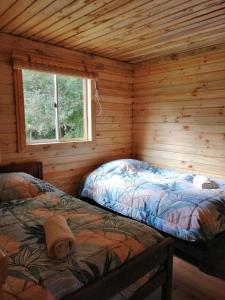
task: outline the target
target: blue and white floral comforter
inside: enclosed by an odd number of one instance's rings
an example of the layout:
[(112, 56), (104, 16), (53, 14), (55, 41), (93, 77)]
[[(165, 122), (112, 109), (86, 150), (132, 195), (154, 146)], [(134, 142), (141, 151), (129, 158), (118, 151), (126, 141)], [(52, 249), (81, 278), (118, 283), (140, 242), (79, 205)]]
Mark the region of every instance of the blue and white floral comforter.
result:
[(98, 203), (106, 207), (122, 214), (140, 221), (164, 232), (184, 240), (193, 241), (213, 239), (217, 233), (225, 231), (225, 180), (212, 179), (219, 184), (219, 189), (209, 190), (197, 189), (193, 184), (194, 174), (181, 173), (174, 170), (152, 167), (148, 163), (131, 159), (122, 159), (106, 163), (101, 166), (87, 176), (84, 185), (81, 196), (93, 199)]

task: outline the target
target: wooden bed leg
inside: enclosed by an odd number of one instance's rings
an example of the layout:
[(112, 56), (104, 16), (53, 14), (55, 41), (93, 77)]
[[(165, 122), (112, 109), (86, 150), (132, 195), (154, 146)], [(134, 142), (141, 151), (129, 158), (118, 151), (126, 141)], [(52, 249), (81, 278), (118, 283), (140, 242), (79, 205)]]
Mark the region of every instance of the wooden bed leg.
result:
[(172, 280), (173, 256), (173, 246), (171, 245), (168, 250), (168, 260), (165, 267), (166, 273), (166, 280), (162, 286), (161, 295), (161, 300), (171, 300), (172, 288)]
[(7, 257), (1, 249), (0, 250), (0, 300), (3, 300), (3, 285), (5, 282), (8, 275), (8, 262)]

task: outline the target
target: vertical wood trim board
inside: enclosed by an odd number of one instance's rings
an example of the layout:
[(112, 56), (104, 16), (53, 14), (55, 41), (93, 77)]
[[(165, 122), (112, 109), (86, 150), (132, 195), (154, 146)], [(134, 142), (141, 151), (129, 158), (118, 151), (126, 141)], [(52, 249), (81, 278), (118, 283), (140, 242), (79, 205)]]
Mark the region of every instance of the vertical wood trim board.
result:
[[(131, 156), (131, 136), (132, 114), (132, 90), (133, 66), (112, 60), (85, 54), (70, 50), (4, 34), (0, 34), (0, 135), (1, 163), (17, 162), (38, 160), (43, 162), (44, 168), (44, 178), (66, 192), (73, 193), (78, 190), (82, 176), (93, 169), (96, 165), (109, 160)], [(102, 116), (95, 116), (96, 126), (96, 142), (91, 145), (85, 144), (81, 145), (71, 144), (49, 145), (37, 146), (34, 150), (30, 151), (26, 150), (22, 152), (18, 153), (17, 148), (17, 139), (16, 112), (14, 90), (13, 70), (12, 66), (11, 55), (13, 49), (16, 50), (24, 50), (36, 54), (48, 55), (60, 59), (64, 57), (71, 61), (77, 66), (78, 70), (97, 73), (98, 77), (98, 86), (102, 107)], [(98, 112), (98, 107), (96, 107), (96, 115)]]
[(156, 59), (143, 63), (135, 64), (134, 71), (133, 129), (133, 154), (136, 158), (148, 161), (154, 165), (159, 166), (188, 170), (204, 174), (208, 174), (220, 177), (225, 177), (225, 47), (220, 46), (208, 49), (181, 55), (173, 55), (166, 58)]

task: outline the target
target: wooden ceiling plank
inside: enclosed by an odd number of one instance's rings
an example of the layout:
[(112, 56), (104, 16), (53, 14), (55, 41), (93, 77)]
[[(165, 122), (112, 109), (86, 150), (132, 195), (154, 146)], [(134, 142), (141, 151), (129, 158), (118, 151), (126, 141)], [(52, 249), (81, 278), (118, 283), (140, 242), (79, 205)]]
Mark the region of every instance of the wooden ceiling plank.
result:
[(113, 16), (109, 16), (109, 20), (106, 22), (99, 23), (99, 25), (95, 26), (92, 24), (91, 28), (87, 29), (88, 28), (83, 28), (83, 32), (76, 35), (75, 39), (73, 38), (66, 40), (62, 45), (78, 46), (88, 42), (94, 41), (98, 38), (104, 36), (110, 35), (114, 30), (117, 30), (117, 27), (122, 28), (123, 31), (126, 26), (130, 26), (135, 21), (136, 24), (140, 22), (141, 20), (146, 18), (150, 19), (151, 15), (155, 15), (161, 11), (163, 11), (171, 6), (173, 7), (177, 7), (178, 2), (181, 3), (187, 2), (189, 0), (181, 0), (161, 1), (160, 6), (158, 0), (153, 0), (153, 1), (146, 3), (143, 7), (137, 8), (134, 7), (130, 12), (128, 22), (127, 17), (128, 12), (125, 10), (118, 15), (117, 17)]
[(2, 31), (6, 33), (10, 33), (15, 31), (20, 25), (22, 25), (28, 21), (33, 17), (39, 13), (41, 11), (45, 9), (55, 1), (56, 0), (46, 0), (44, 1), (37, 1), (32, 4), (33, 5), (29, 7), (5, 26)]
[(5, 13), (9, 8), (10, 10), (10, 7), (17, 1), (15, 0), (9, 0), (7, 1), (2, 1), (1, 5), (0, 6), (0, 16)]
[[(95, 50), (95, 47), (94, 46), (104, 39), (105, 36), (104, 36), (99, 39), (101, 40), (97, 39), (95, 40), (97, 41), (89, 42), (87, 43), (89, 47), (89, 49)], [(115, 35), (114, 38), (114, 43), (119, 43), (123, 49), (124, 45), (124, 41), (123, 36), (121, 33), (121, 37), (116, 39)], [(127, 32), (126, 36), (130, 36), (130, 34), (128, 33), (134, 29), (131, 29), (132, 30), (128, 30), (130, 31), (128, 32)], [(76, 48), (82, 49), (81, 45), (79, 46), (76, 45)], [(141, 31), (142, 33), (142, 30), (138, 30), (138, 28), (136, 32), (139, 32), (139, 36)], [(148, 27), (148, 26), (147, 24), (148, 29), (151, 33), (151, 28)], [(106, 44), (108, 45), (107, 36), (105, 42), (107, 42)], [(137, 44), (137, 39), (135, 42), (134, 40), (134, 44)], [(109, 37), (112, 35), (108, 34)], [(157, 30), (157, 27), (154, 29)], [(108, 49), (109, 51), (110, 53), (110, 49)], [(111, 34), (114, 35), (114, 34), (115, 33)], [(102, 51), (99, 49), (98, 49), (98, 50)], [(132, 44), (133, 45), (133, 41)], [(119, 33), (118, 34), (119, 36)]]
[(77, 20), (77, 19), (62, 27), (58, 30), (51, 33), (49, 40), (49, 42), (54, 43), (58, 43), (65, 40), (78, 33), (81, 32), (81, 29), (84, 24), (96, 23), (99, 16), (102, 16), (108, 13), (113, 10), (117, 9), (131, 1), (129, 0), (122, 0), (124, 1), (118, 0), (114, 0), (109, 3), (101, 8), (94, 11), (89, 14), (91, 15), (85, 15), (81, 18)]
[(225, 44), (225, 0), (117, 0), (45, 0), (7, 0), (0, 6), (0, 28), (2, 32), (18, 35), (50, 44), (56, 44), (65, 48), (70, 48), (119, 60), (133, 63), (174, 53), (184, 53), (205, 47), (210, 47), (214, 44), (218, 45)]
[(13, 32), (13, 34), (18, 35), (22, 35), (25, 37), (26, 37), (26, 33), (33, 29), (33, 28), (53, 15), (54, 13), (59, 11), (64, 7), (72, 2), (74, 2), (74, 0), (65, 0), (63, 1), (59, 0), (55, 0), (52, 4), (48, 6), (43, 10), (39, 11), (37, 14), (32, 16), (33, 17), (22, 24), (20, 24)]
[[(175, 28), (181, 28), (185, 25), (194, 23), (192, 18), (191, 15), (183, 17), (182, 18), (173, 20), (173, 15), (170, 15), (163, 19), (163, 23), (161, 20), (157, 20), (152, 24), (151, 22), (151, 26), (149, 30), (147, 25), (146, 26), (142, 28), (134, 30), (134, 34), (130, 34), (128, 39), (122, 42), (121, 44), (121, 40), (118, 47), (117, 45), (114, 49), (112, 44), (110, 44), (110, 41), (107, 41), (107, 45), (109, 45), (109, 48), (101, 49), (103, 50), (98, 49), (100, 54), (102, 51), (109, 54), (114, 52), (115, 50), (117, 53), (121, 50), (126, 49), (126, 46), (130, 46), (132, 47), (134, 43), (137, 44), (137, 40), (139, 37), (139, 40), (144, 42), (147, 38), (147, 40), (154, 38), (155, 36), (159, 36), (163, 35), (169, 31), (172, 31), (174, 27)], [(200, 16), (199, 18), (204, 20), (207, 16)], [(143, 31), (144, 35), (141, 35)], [(95, 50), (94, 46), (92, 49)], [(113, 44), (118, 44), (117, 42)], [(217, 15), (218, 13), (214, 14)], [(199, 12), (196, 13), (199, 14)], [(145, 33), (148, 32), (148, 34)], [(184, 21), (186, 22), (181, 22)]]
[[(164, 47), (164, 45), (170, 44), (181, 40), (185, 40), (185, 39), (206, 33), (208, 34), (214, 30), (222, 28), (223, 29), (225, 25), (225, 15), (223, 15), (219, 17), (218, 16), (214, 22), (206, 20), (204, 23), (204, 28), (203, 30), (201, 25), (196, 28), (192, 28), (195, 26), (193, 25), (192, 25), (188, 28), (192, 30), (190, 30), (186, 29), (184, 33), (184, 31), (179, 35), (172, 38), (167, 41), (161, 41), (161, 39), (160, 38), (156, 38), (155, 42), (150, 45), (149, 44), (150, 41), (143, 43), (139, 43), (137, 48), (135, 50), (134, 46), (133, 49), (129, 50), (128, 49), (129, 55), (135, 54), (138, 52), (143, 51), (141, 50), (150, 52), (152, 48), (159, 47)], [(120, 53), (120, 57), (123, 57), (127, 55), (127, 52)], [(213, 27), (212, 26), (213, 23), (215, 23)], [(207, 24), (208, 21), (208, 26)]]
[[(201, 35), (194, 40), (187, 40), (175, 45), (174, 44), (167, 47), (161, 49), (161, 50), (157, 48), (152, 51), (151, 50), (151, 54), (148, 53), (140, 54), (130, 57), (126, 59), (126, 62), (132, 63), (136, 63), (141, 62), (147, 60), (155, 59), (163, 56), (172, 55), (170, 54), (184, 53), (189, 52), (193, 50), (202, 49), (206, 47), (220, 45), (225, 42), (225, 34), (224, 30), (217, 33), (213, 33), (211, 38), (209, 41), (208, 35), (203, 36)], [(119, 56), (118, 59), (120, 59)]]
[[(198, 27), (199, 25), (198, 23), (194, 24), (188, 27), (181, 28), (177, 27), (177, 29), (173, 31), (169, 32), (163, 32), (165, 31), (157, 32), (157, 30), (153, 36), (149, 35), (149, 42), (151, 39), (151, 44), (154, 45), (155, 38), (156, 40), (161, 34), (161, 36), (160, 40), (162, 41), (164, 37), (167, 38), (172, 35), (177, 35), (182, 32), (184, 32), (189, 29), (189, 30), (193, 28)], [(137, 39), (133, 40), (129, 45), (131, 47), (126, 50), (129, 51), (128, 49), (132, 49), (133, 44), (135, 41), (137, 45)], [(200, 25), (204, 26), (208, 22), (208, 18), (207, 20), (202, 21)], [(120, 53), (120, 50), (123, 51), (126, 49), (126, 47), (122, 48), (116, 50), (118, 50), (116, 53)], [(222, 12), (220, 12), (219, 17), (223, 18), (224, 17), (224, 13)], [(115, 53), (114, 51), (110, 53), (110, 52), (106, 50), (107, 55)], [(213, 18), (212, 21), (210, 19), (211, 24), (214, 25), (213, 22), (214, 24)], [(101, 55), (101, 53), (99, 50), (99, 54)], [(216, 14), (213, 15), (216, 16)], [(219, 13), (218, 11), (217, 14)]]
[[(134, 9), (138, 10), (139, 14), (145, 12), (148, 7), (154, 8), (156, 0), (151, 2), (148, 0), (144, 0), (140, 1), (129, 1), (123, 5), (121, 6), (116, 10), (115, 9), (105, 14), (100, 14), (91, 22), (86, 22), (84, 25), (80, 26), (79, 31), (78, 29), (76, 33), (76, 27), (74, 27), (74, 32), (69, 32), (66, 36), (64, 32), (64, 34), (56, 40), (53, 41), (53, 42), (57, 41), (59, 43), (60, 41), (62, 45), (65, 44), (70, 44), (71, 42), (70, 40), (74, 41), (74, 39), (76, 39), (78, 35), (91, 29), (91, 32), (87, 33), (91, 36), (92, 39), (94, 32), (101, 32), (103, 26), (103, 28), (110, 26), (112, 27), (116, 24), (122, 20), (126, 20), (130, 18), (134, 18), (135, 13)], [(165, 3), (169, 0), (164, 0)], [(159, 2), (158, 0), (158, 4), (159, 6)], [(142, 8), (145, 7), (145, 9)]]
[(84, 16), (88, 14), (90, 14), (94, 11), (111, 2), (113, 0), (105, 0), (101, 1), (95, 0), (89, 1), (87, 5), (86, 0), (78, 0), (78, 1), (74, 3), (72, 7), (66, 7), (63, 9), (63, 13), (57, 14), (54, 15), (50, 18), (43, 22), (42, 23), (40, 27), (39, 25), (39, 31), (32, 35), (32, 36), (35, 40), (39, 40), (44, 41), (47, 39), (51, 32), (55, 32), (56, 31), (65, 25), (69, 23), (71, 23), (71, 21), (79, 19)]
[(188, 31), (197, 32), (199, 32), (201, 27), (202, 29), (204, 26), (204, 30), (205, 30), (207, 26), (216, 26), (220, 24), (224, 24), (225, 22), (225, 10), (224, 8), (224, 13), (222, 13), (218, 15), (215, 17), (211, 17), (203, 21), (192, 24), (183, 28), (177, 29), (170, 32), (165, 33), (160, 39), (162, 41), (175, 38), (179, 38), (181, 36), (185, 36), (183, 35), (188, 34)]
[[(158, 23), (157, 27), (154, 23), (154, 28), (152, 24), (152, 23), (137, 28), (133, 28), (129, 29), (123, 34), (118, 32), (116, 34), (115, 32), (109, 35), (110, 39), (107, 39), (107, 35), (99, 38), (92, 42), (91, 41), (87, 43), (90, 48), (91, 46), (92, 51), (96, 51), (100, 53), (105, 53), (103, 52), (110, 54), (114, 52), (114, 51), (118, 52), (120, 48), (125, 48), (126, 44), (131, 44), (132, 48), (133, 44), (137, 44), (137, 37), (141, 37), (141, 41), (142, 39), (142, 33), (143, 31), (146, 35), (146, 32), (148, 32), (148, 36), (154, 33), (158, 34), (158, 29), (166, 30), (167, 32), (166, 21), (173, 19), (173, 13), (172, 15), (168, 15), (164, 21), (163, 19), (163, 25), (161, 25), (162, 23), (161, 19), (159, 18), (155, 21)], [(97, 44), (98, 46), (102, 39), (106, 38), (106, 43), (107, 47), (101, 48), (94, 46)], [(144, 19), (145, 23), (150, 21), (148, 20), (150, 19)], [(179, 18), (178, 22), (176, 19), (175, 22), (177, 23), (181, 22)], [(178, 11), (177, 14), (178, 14), (182, 13), (183, 15), (182, 11)], [(116, 38), (115, 34), (122, 37)], [(82, 48), (81, 45), (80, 47), (76, 47), (78, 48)], [(164, 31), (160, 32), (164, 34)], [(142, 25), (140, 21), (139, 23), (141, 25)], [(112, 40), (111, 38), (112, 35)]]
[[(23, 36), (29, 38), (31, 38), (40, 32), (48, 26), (49, 26), (58, 20), (68, 15), (70, 11), (78, 10), (85, 5), (85, 0), (56, 0), (55, 2), (48, 7), (48, 9), (44, 10), (39, 14), (38, 14), (33, 23), (31, 19), (31, 24), (27, 27), (25, 31), (23, 29)], [(32, 28), (31, 26), (32, 23)]]
[[(215, 16), (221, 13), (218, 11), (225, 7), (225, 4), (224, 4), (218, 8), (216, 5), (216, 12), (215, 10), (215, 6), (208, 8), (207, 2), (206, 4), (205, 2), (199, 6), (193, 7), (191, 12), (186, 15), (182, 16), (183, 17), (173, 19), (173, 15), (169, 15), (164, 18), (162, 23), (161, 19), (154, 21), (154, 27), (152, 22), (146, 26), (142, 26), (139, 28), (135, 28), (132, 33), (127, 32), (126, 36), (123, 41), (122, 46), (121, 45), (121, 41), (118, 42), (112, 39), (108, 41), (106, 37), (106, 43), (108, 47), (95, 49), (94, 47), (91, 49), (98, 51), (99, 54), (103, 53), (112, 54), (115, 52), (119, 52), (120, 49), (125, 49), (125, 47), (130, 46), (137, 42), (137, 38), (145, 39), (147, 37), (148, 39), (152, 38), (156, 35), (162, 35), (166, 32), (174, 30), (178, 28), (182, 28), (182, 27), (194, 22), (194, 20), (200, 22), (198, 21), (204, 20), (208, 18), (206, 14), (210, 14), (210, 16)], [(177, 16), (181, 13), (180, 11), (175, 15)], [(150, 25), (150, 28), (147, 27)], [(88, 44), (91, 45), (91, 43)]]
[[(199, 23), (191, 23), (183, 28), (182, 27), (170, 32), (164, 32), (158, 33), (158, 32), (152, 36), (150, 35), (147, 40), (141, 41), (136, 40), (136, 42), (139, 46), (141, 50), (142, 45), (150, 46), (149, 45), (150, 40), (153, 47), (158, 42), (160, 42), (162, 46), (163, 44), (163, 40), (168, 40), (174, 36), (174, 38), (179, 38), (180, 35), (185, 36), (185, 34), (189, 34), (188, 30), (189, 31), (195, 29), (196, 33), (198, 31), (206, 25), (211, 26), (209, 25), (213, 26), (217, 21), (219, 22), (220, 20), (225, 21), (225, 14), (220, 12), (221, 14), (217, 16), (216, 14), (213, 18), (204, 20)], [(127, 51), (131, 51), (131, 48), (133, 48), (133, 44), (131, 42), (130, 47), (124, 47), (122, 50), (118, 49), (117, 54), (121, 54), (121, 55)], [(106, 53), (110, 54), (109, 52)]]
[[(209, 46), (213, 46), (220, 45), (221, 43), (221, 39), (223, 39), (224, 41), (225, 36), (223, 32), (222, 32), (215, 34), (215, 35), (213, 39), (209, 41), (207, 36), (202, 37), (201, 41), (199, 39), (191, 41), (183, 41), (179, 43), (179, 44), (175, 46), (174, 44), (168, 46), (162, 49), (157, 48), (151, 51), (151, 53), (149, 54), (145, 52), (139, 53), (139, 55), (131, 56), (133, 57), (126, 58), (126, 62), (133, 63), (135, 63), (153, 59), (156, 58), (173, 54), (191, 52), (189, 51), (195, 50), (202, 49)], [(121, 57), (119, 61), (123, 61)]]
[(36, 0), (30, 1), (32, 0), (17, 0), (5, 13), (0, 16), (0, 29), (4, 28), (7, 24), (15, 18), (21, 13), (33, 4)]
[[(155, 46), (155, 47), (151, 49), (151, 54), (150, 51), (143, 51), (143, 50), (138, 53), (129, 56), (129, 52), (127, 53), (126, 58), (116, 55), (116, 56), (118, 60), (131, 62), (136, 61), (141, 61), (145, 60), (145, 57), (148, 57), (148, 59), (157, 58), (157, 56), (159, 56), (177, 53), (182, 52), (187, 50), (187, 45), (191, 46), (190, 47), (190, 50), (193, 50), (196, 43), (197, 42), (190, 38), (179, 41), (175, 41), (177, 42), (175, 44), (170, 41), (162, 47), (158, 46)], [(207, 40), (208, 42), (208, 46), (213, 45), (214, 37), (213, 35), (212, 40), (213, 41), (209, 41), (208, 37), (208, 33), (202, 37), (201, 33), (199, 37), (203, 38), (206, 42), (203, 46), (207, 46)], [(225, 40), (220, 40), (220, 43), (217, 42), (216, 45), (220, 44)], [(108, 57), (112, 58), (115, 56), (113, 55), (108, 55)], [(198, 40), (198, 35), (197, 38)], [(163, 53), (165, 52), (166, 54)]]
[(202, 14), (198, 16), (196, 14), (191, 20), (190, 19), (191, 23), (189, 21), (183, 22), (182, 23), (183, 28), (177, 28), (177, 27), (173, 25), (174, 26), (169, 25), (169, 30), (167, 30), (164, 32), (164, 36), (167, 38), (175, 33), (185, 31), (189, 28), (194, 28), (198, 26), (203, 26), (208, 22), (210, 22), (212, 25), (214, 21), (217, 17), (219, 19), (220, 17), (224, 18), (225, 14), (225, 3), (219, 7), (211, 8), (212, 9), (206, 11), (202, 11)]

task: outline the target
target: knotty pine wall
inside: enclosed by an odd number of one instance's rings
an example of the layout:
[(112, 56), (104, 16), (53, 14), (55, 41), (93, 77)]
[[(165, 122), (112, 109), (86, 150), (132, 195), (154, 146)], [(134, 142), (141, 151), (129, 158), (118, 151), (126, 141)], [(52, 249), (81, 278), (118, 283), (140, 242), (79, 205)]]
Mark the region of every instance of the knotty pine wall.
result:
[[(133, 69), (131, 65), (110, 60), (65, 49), (4, 34), (0, 34), (0, 135), (1, 163), (19, 162), (36, 160), (44, 162), (44, 178), (65, 191), (73, 194), (78, 188), (81, 177), (96, 166), (103, 162), (113, 159), (125, 157), (129, 157), (131, 152), (131, 134), (132, 112), (132, 96), (131, 94)], [(98, 86), (103, 110), (102, 115), (96, 118), (96, 144), (91, 146), (87, 145), (78, 146), (75, 144), (45, 145), (41, 147), (37, 146), (33, 152), (17, 152), (16, 117), (13, 74), (11, 59), (11, 55), (12, 49), (23, 49), (30, 52), (45, 54), (60, 58), (65, 57), (77, 65), (78, 69), (82, 70), (86, 69), (91, 72), (97, 72), (99, 77)]]
[(165, 58), (157, 59), (135, 65), (134, 76), (133, 130), (133, 155), (137, 158), (148, 161), (155, 165), (183, 169), (205, 174), (225, 177), (225, 46), (213, 47), (204, 50), (198, 51), (183, 55), (175, 55)]

